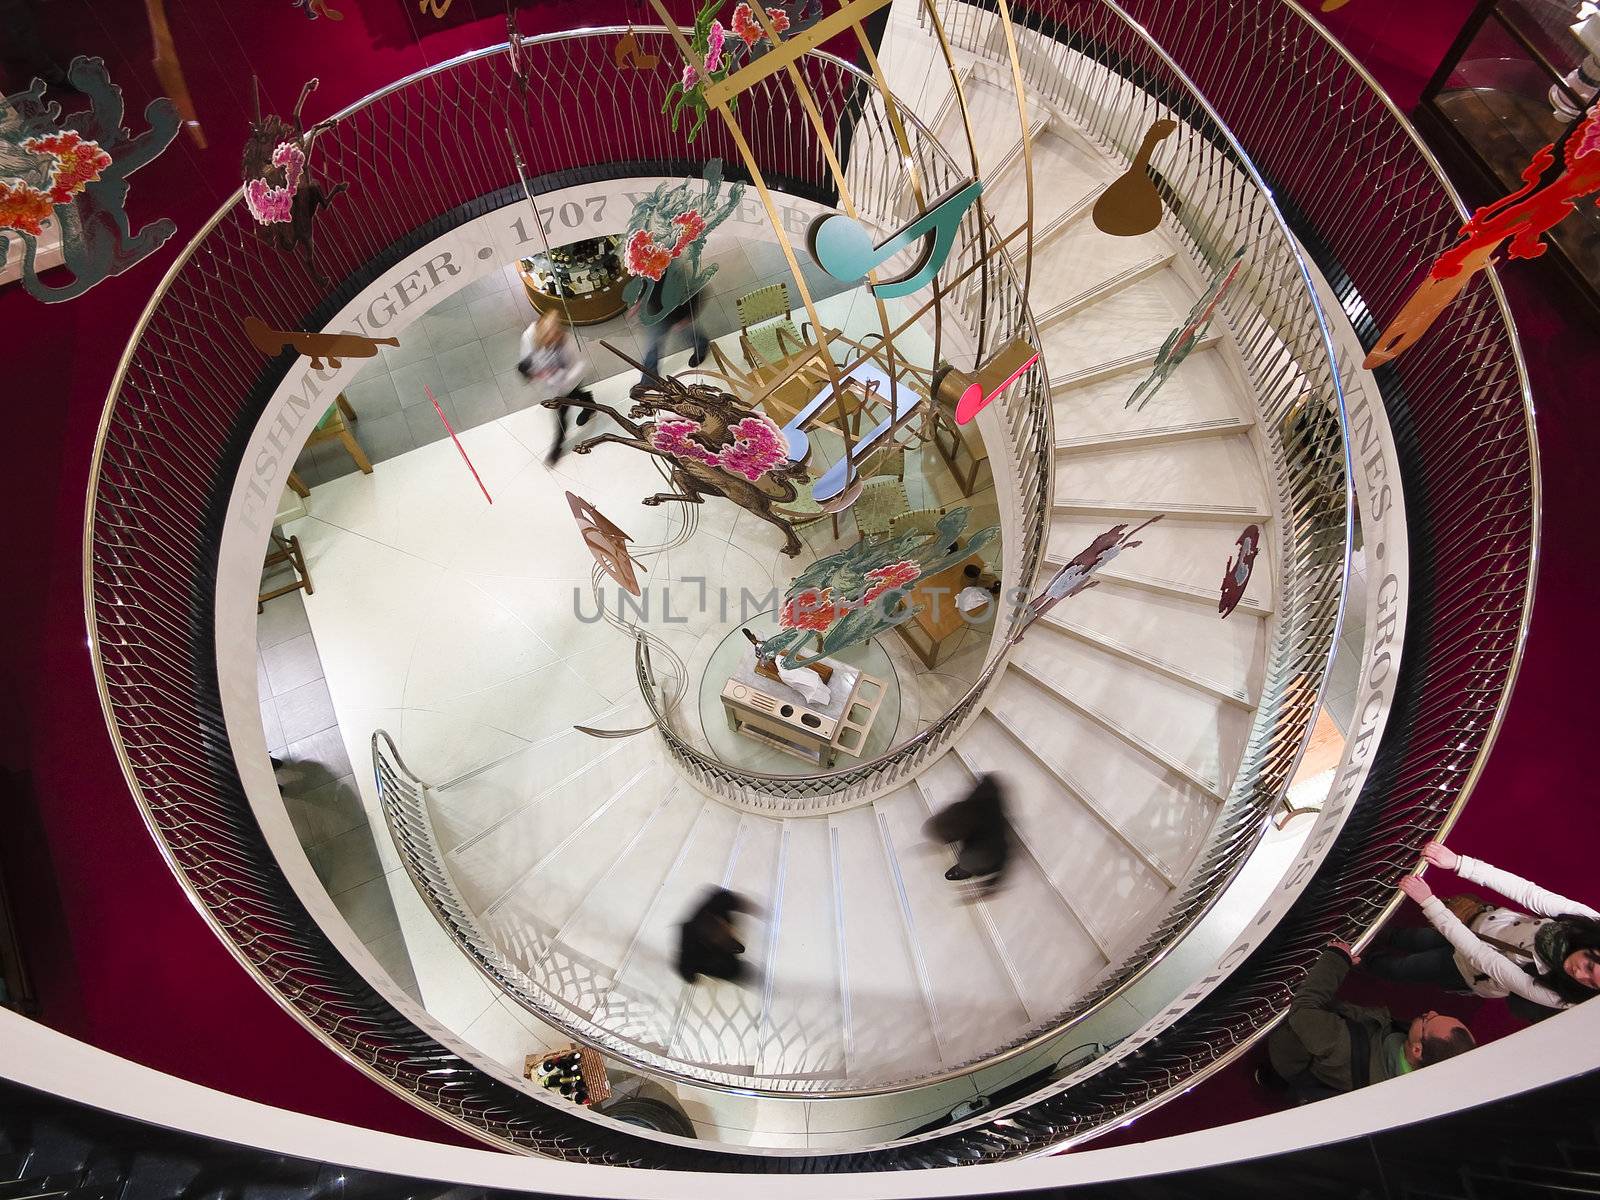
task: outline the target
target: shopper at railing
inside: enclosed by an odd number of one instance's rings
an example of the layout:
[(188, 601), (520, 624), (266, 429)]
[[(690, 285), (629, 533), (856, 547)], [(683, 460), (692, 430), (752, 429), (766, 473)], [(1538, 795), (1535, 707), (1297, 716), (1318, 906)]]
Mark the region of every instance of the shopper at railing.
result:
[(1527, 1003), (1513, 1006), (1518, 1015), (1534, 1020), (1592, 997), (1600, 985), (1600, 912), (1481, 861), (1454, 852), (1435, 840), (1423, 848), (1424, 861), (1502, 894), (1529, 912), (1495, 906), (1466, 894), (1441, 900), (1418, 875), (1401, 880), (1401, 891), (1419, 904), (1431, 927), (1395, 930), (1382, 938), (1366, 956), (1365, 970), (1392, 981), (1435, 984), (1452, 991), (1469, 990), (1486, 998), (1515, 997)]
[(758, 913), (756, 906), (733, 892), (722, 887), (711, 891), (680, 927), (680, 944), (677, 962), (678, 973), (687, 982), (694, 983), (700, 975), (735, 982), (741, 981), (749, 973), (749, 964), (741, 959), (745, 947), (739, 939), (732, 918), (737, 913)]
[[(521, 341), (521, 357), (516, 367), (526, 380), (540, 380), (549, 390), (551, 398), (568, 398), (588, 402), (593, 402), (593, 396), (582, 384), (588, 365), (567, 325), (559, 313), (552, 310), (544, 314), (524, 331)], [(566, 405), (556, 406), (557, 426), (553, 445), (546, 458), (547, 465), (553, 465), (561, 456), (566, 432), (568, 412)], [(579, 413), (575, 424), (581, 428), (592, 418), (594, 410), (585, 407)]]
[(983, 774), (965, 798), (952, 804), (931, 818), (925, 825), (925, 836), (957, 847), (956, 863), (945, 872), (945, 878), (953, 882), (976, 881), (977, 888), (986, 892), (1000, 886), (1008, 862), (1014, 837), (1000, 780), (995, 774)]
[(1318, 960), (1297, 993), (1284, 1020), (1267, 1039), (1268, 1065), (1258, 1068), (1256, 1079), (1273, 1090), (1287, 1092), (1296, 1104), (1303, 1104), (1393, 1078), (1467, 1051), (1475, 1045), (1472, 1034), (1460, 1020), (1430, 1011), (1401, 1026), (1387, 1008), (1361, 1006), (1342, 1001), (1335, 995), (1357, 958), (1347, 943), (1334, 941)]

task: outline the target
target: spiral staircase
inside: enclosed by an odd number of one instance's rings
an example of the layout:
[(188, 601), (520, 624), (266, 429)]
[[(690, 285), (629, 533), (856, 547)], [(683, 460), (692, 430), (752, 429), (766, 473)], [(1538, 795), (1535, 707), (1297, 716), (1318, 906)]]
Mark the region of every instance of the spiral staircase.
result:
[[(1403, 170), (1358, 157), (1380, 212), (1383, 180), (1428, 195), (1409, 213), (1415, 258), (1452, 236), (1452, 198), (1396, 118), (1295, 9), (1257, 2), (1188, 21), (1157, 6), (1063, 6), (1018, 27), (1032, 139), (1025, 155), (1011, 70), (991, 12), (940, 4), (963, 95), (925, 87), (932, 34), (912, 6), (896, 5), (882, 59), (932, 161), (969, 131), (993, 231), (1026, 219), (1023, 161), (1032, 154), (1034, 254), (1026, 306), (1006, 310), (1037, 336), (1046, 370), (989, 414), (984, 438), (1006, 449), (1008, 568), (1033, 585), (1115, 523), (1161, 518), (1086, 591), (1058, 607), (1009, 650), (997, 638), (967, 694), (903, 750), (811, 786), (738, 778), (677, 737), (640, 648), (641, 695), (616, 707), (609, 725), (661, 729), (609, 742), (569, 729), (449, 782), (407, 769), (404, 746), (375, 739), (376, 788), (403, 864), (467, 970), (479, 970), (550, 1026), (694, 1097), (753, 1094), (815, 1106), (938, 1093), (916, 1115), (977, 1099), (952, 1126), (917, 1134), (910, 1118), (865, 1145), (833, 1140), (790, 1154), (650, 1136), (535, 1094), (345, 961), (329, 910), (275, 865), (255, 766), (233, 762), (215, 666), (161, 654), (139, 628), (236, 628), (148, 573), (191, 566), (129, 536), (153, 474), (142, 421), (189, 423), (158, 465), (194, 478), (154, 485), (165, 497), (226, 496), (249, 420), (283, 375), (227, 362), (202, 363), (181, 335), (189, 313), (215, 307), (227, 290), (185, 259), (154, 302), (103, 434), (90, 562), (91, 620), (110, 720), (149, 822), (201, 909), (283, 1005), (385, 1085), (495, 1145), (581, 1162), (778, 1172), (942, 1165), (1027, 1155), (1093, 1135), (1190, 1086), (1266, 1029), (1328, 935), (1358, 936), (1382, 917), (1405, 854), (1449, 816), (1493, 732), (1519, 653), (1537, 511), (1515, 346), (1492, 286), (1471, 291), (1451, 338), (1480, 347), (1470, 385), (1460, 356), (1437, 352), (1378, 385), (1405, 416), (1406, 517), (1422, 537), (1444, 512), (1495, 512), (1501, 527), (1431, 543), (1420, 613), (1434, 622), (1394, 704), (1407, 732), (1377, 756), (1359, 808), (1305, 898), (1238, 972), (1216, 971), (1217, 941), (1196, 936), (1251, 858), (1294, 773), (1336, 642), (1349, 532), (1339, 365), (1299, 252), (1305, 245), (1359, 338), (1403, 299), (1408, 269), (1372, 257), (1346, 220), (1361, 204), (1305, 188), (1362, 139), (1407, 150)], [(926, 819), (990, 770), (1011, 781), (1019, 846), (1008, 887), (968, 904), (940, 877), (950, 858), (921, 831)], [(351, 280), (367, 277), (380, 230), (407, 249), (488, 204), (506, 203), (516, 172), (502, 151), (463, 142), (455, 169), (417, 185), (430, 225), (400, 214), (357, 237), (330, 219), (325, 252)], [(1087, 219), (1094, 200), (1121, 171), (1147, 121), (1117, 111), (1131, 96), (1184, 122), (1167, 180), (1191, 211), (1138, 238), (1107, 239)], [(674, 924), (705, 886), (726, 885), (756, 901), (755, 985), (680, 985), (669, 971)], [(1179, 994), (1207, 975), (1206, 995), (1137, 1054), (1066, 1074), (1094, 1019), (1141, 979)], [(1245, 228), (1252, 232), (1252, 279), (1149, 405), (1123, 404)], [(1234, 86), (1244, 63), (1262, 80), (1304, 72), (1324, 83), (1314, 114), (1347, 121), (1346, 134), (1307, 150)], [(536, 147), (529, 175), (673, 161), (683, 147), (657, 140), (620, 155), (574, 132)], [(421, 87), (447, 80), (468, 116), (505, 84), (497, 50), (425, 74)], [(1266, 531), (1244, 601), (1219, 621), (1218, 580), (1245, 524)], [(593, 33), (528, 42), (553, 79), (593, 66), (611, 43)], [(362, 117), (331, 122), (318, 149), (356, 175), (383, 169), (361, 150), (373, 127)], [(175, 364), (235, 399), (226, 415), (169, 411)], [(352, 283), (326, 294), (304, 279), (288, 304), (315, 328), (360, 290)], [(1437, 436), (1472, 418), (1509, 470), (1465, 471), (1466, 439)], [(644, 111), (662, 82), (642, 72), (611, 78), (601, 102)], [(859, 72), (819, 59), (843, 111), (861, 113)], [(872, 120), (855, 125), (849, 171), (871, 171)], [(803, 194), (805, 152), (761, 146)], [(145, 737), (152, 722), (182, 728), (177, 765)], [(255, 247), (232, 243), (225, 270), (247, 279)], [(1268, 177), (1298, 202), (1287, 225), (1266, 194)], [(985, 302), (969, 284), (953, 301), (967, 315)], [(1290, 40), (1305, 52), (1291, 63), (1272, 48)], [(231, 450), (183, 458), (200, 441)]]

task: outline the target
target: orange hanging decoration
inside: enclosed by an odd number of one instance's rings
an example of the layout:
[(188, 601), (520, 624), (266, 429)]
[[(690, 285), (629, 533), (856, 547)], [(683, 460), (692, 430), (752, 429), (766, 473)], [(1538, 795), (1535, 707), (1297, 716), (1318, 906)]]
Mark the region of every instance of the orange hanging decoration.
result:
[[(1560, 141), (1541, 148), (1521, 174), (1525, 187), (1476, 211), (1462, 227), (1458, 244), (1441, 254), (1362, 363), (1368, 370), (1388, 362), (1421, 339), (1441, 312), (1464, 290), (1473, 277), (1490, 264), (1495, 253), (1507, 239), (1511, 239), (1506, 258), (1532, 259), (1542, 256), (1547, 248), (1541, 237), (1573, 211), (1579, 200), (1600, 190), (1600, 111), (1592, 111)], [(1564, 143), (1564, 170), (1542, 189), (1538, 182), (1555, 162), (1556, 145)]]

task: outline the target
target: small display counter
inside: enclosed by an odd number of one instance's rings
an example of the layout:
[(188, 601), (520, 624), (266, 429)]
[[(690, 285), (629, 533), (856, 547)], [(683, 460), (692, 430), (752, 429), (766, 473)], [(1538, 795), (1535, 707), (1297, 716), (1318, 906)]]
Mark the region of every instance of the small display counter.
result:
[(620, 257), (620, 238), (605, 236), (554, 248), (547, 254), (538, 254), (519, 260), (518, 271), (530, 305), (540, 314), (553, 310), (561, 312), (572, 325), (581, 326), (599, 323), (614, 318), (624, 310), (623, 292), (628, 279)]

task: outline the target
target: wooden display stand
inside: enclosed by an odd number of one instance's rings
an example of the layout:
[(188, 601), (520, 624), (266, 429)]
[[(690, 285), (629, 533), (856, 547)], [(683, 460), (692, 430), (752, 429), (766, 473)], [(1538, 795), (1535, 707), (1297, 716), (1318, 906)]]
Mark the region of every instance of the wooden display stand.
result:
[(606, 287), (579, 295), (556, 296), (543, 291), (519, 260), (517, 269), (531, 307), (541, 315), (550, 311), (558, 312), (573, 326), (584, 326), (601, 323), (614, 318), (625, 310), (623, 292), (628, 281), (625, 274)]
[(588, 1105), (593, 1106), (611, 1098), (611, 1089), (603, 1060), (597, 1051), (590, 1047), (570, 1045), (562, 1049), (525, 1055), (524, 1064), (524, 1077), (532, 1081), (537, 1081), (539, 1064), (545, 1059), (570, 1054), (576, 1051), (579, 1055), (579, 1073), (589, 1097)]

